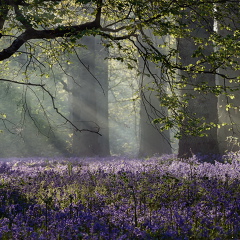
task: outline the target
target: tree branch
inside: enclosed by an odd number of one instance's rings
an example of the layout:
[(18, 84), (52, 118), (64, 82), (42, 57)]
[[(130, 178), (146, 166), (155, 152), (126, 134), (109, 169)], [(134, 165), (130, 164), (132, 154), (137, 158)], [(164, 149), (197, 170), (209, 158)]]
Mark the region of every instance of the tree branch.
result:
[[(7, 6), (6, 8), (4, 5), (2, 6), (1, 6), (0, 21), (0, 32), (3, 28), (4, 24), (6, 20), (6, 16), (7, 16), (9, 10)], [(2, 4), (1, 2), (0, 0), (0, 4)], [(2, 35), (1, 33), (0, 38)]]
[(66, 117), (60, 112), (59, 111), (55, 104), (54, 96), (43, 86), (40, 86), (49, 96), (51, 99), (53, 108), (57, 113), (58, 114), (69, 123), (73, 126), (75, 130), (81, 132), (85, 131), (95, 133), (101, 136), (102, 136), (99, 132), (100, 128), (99, 128), (95, 131), (87, 129), (80, 129), (74, 124)]
[(51, 99), (52, 104), (53, 108), (56, 112), (58, 114), (65, 120), (73, 126), (75, 130), (81, 132), (85, 131), (89, 132), (96, 133), (101, 136), (102, 136), (99, 132), (100, 128), (95, 131), (94, 130), (84, 129), (80, 129), (74, 124), (66, 117), (60, 112), (56, 106), (55, 102), (55, 98), (48, 89), (46, 89), (44, 84), (37, 84), (26, 82), (20, 82), (12, 80), (6, 79), (0, 79), (0, 81), (4, 81), (6, 82), (18, 84), (23, 85), (30, 86), (41, 87), (44, 92), (46, 92)]
[(24, 16), (21, 12), (18, 5), (14, 4), (13, 5), (16, 16), (16, 19), (20, 22), (21, 22), (23, 26), (27, 29), (32, 29), (32, 25), (31, 24)]
[[(4, 49), (0, 52), (0, 61), (7, 59), (13, 55), (14, 53), (18, 51), (21, 46), (29, 40), (38, 39), (54, 39), (60, 37), (69, 37), (77, 35), (79, 33), (83, 32), (87, 30), (101, 29), (101, 27), (98, 22), (94, 21), (92, 22), (88, 22), (80, 25), (70, 26), (62, 26), (52, 30), (42, 30), (28, 29), (16, 38), (8, 48)], [(128, 39), (132, 36), (136, 36), (133, 31), (133, 33), (121, 36), (113, 36), (109, 34), (103, 32), (99, 32), (98, 35), (100, 35), (106, 38), (113, 40), (119, 40)]]
[(131, 33), (126, 35), (118, 36), (113, 36), (104, 32), (99, 32), (101, 33), (97, 33), (100, 35), (111, 40), (117, 40), (115, 41), (119, 40), (130, 39), (130, 37), (136, 37), (139, 35), (134, 32)]
[(0, 52), (0, 61), (7, 59), (13, 55), (21, 46), (29, 40), (38, 39), (53, 39), (59, 37), (69, 37), (77, 34), (78, 33), (88, 30), (95, 29), (97, 29), (101, 26), (94, 21), (92, 22), (88, 22), (80, 25), (72, 26), (67, 26), (57, 27), (56, 29), (50, 30), (42, 30), (28, 29), (16, 38), (8, 48), (4, 49)]
[(36, 84), (28, 82), (20, 82), (12, 80), (6, 79), (4, 79), (0, 78), (0, 82), (1, 81), (12, 83), (23, 85), (32, 86), (44, 87), (46, 85), (44, 84)]
[(103, 0), (98, 0), (97, 3), (97, 10), (95, 20), (96, 23), (100, 25), (101, 23), (100, 24), (101, 19), (102, 9), (103, 4)]

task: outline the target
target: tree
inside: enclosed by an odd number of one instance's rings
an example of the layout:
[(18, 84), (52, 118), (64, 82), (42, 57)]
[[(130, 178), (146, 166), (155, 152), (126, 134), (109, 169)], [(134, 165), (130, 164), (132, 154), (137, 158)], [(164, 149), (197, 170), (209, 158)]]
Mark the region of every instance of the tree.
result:
[(100, 38), (96, 38), (96, 43), (95, 47), (96, 51), (97, 52), (95, 62), (96, 60), (96, 67), (95, 71), (99, 81), (96, 89), (97, 103), (97, 115), (98, 123), (100, 127), (100, 132), (102, 136), (99, 137), (100, 152), (99, 153), (100, 156), (109, 156), (110, 154), (109, 131), (109, 115), (108, 98), (109, 100), (108, 93), (109, 87), (108, 64), (108, 50), (102, 43)]
[[(139, 61), (140, 83), (140, 94), (141, 98), (140, 111), (140, 138), (139, 157), (150, 157), (150, 156), (166, 154), (171, 152), (170, 135), (168, 130), (162, 131), (161, 132), (159, 124), (154, 124), (154, 120), (160, 116), (164, 117), (168, 115), (167, 108), (160, 107), (160, 97), (158, 91), (159, 86), (164, 89), (164, 83), (161, 76), (161, 66), (157, 66), (146, 59), (147, 50), (147, 46), (144, 46), (144, 44), (147, 40), (144, 41), (142, 40), (140, 44), (141, 46), (141, 57)], [(142, 38), (151, 38), (154, 43), (157, 48), (161, 42), (159, 38), (152, 35), (151, 32), (146, 30), (147, 31), (142, 32)]]
[[(137, 70), (137, 62), (133, 67), (133, 64), (129, 65), (128, 66), (128, 62), (122, 62), (114, 58), (119, 56), (119, 49), (110, 49), (109, 56), (110, 57), (109, 64), (109, 122), (110, 140), (111, 154), (124, 156), (128, 155), (132, 156), (136, 156), (139, 148), (139, 88)], [(136, 50), (132, 44), (127, 43), (125, 47), (130, 51), (132, 50), (132, 56), (137, 54)]]
[[(211, 72), (211, 66), (207, 61), (203, 60), (213, 54), (213, 46), (210, 40), (210, 36), (213, 32), (213, 17), (204, 16), (204, 20), (193, 21), (187, 17), (191, 15), (192, 11), (201, 11), (201, 9), (198, 10), (194, 9), (187, 9), (183, 17), (183, 24), (186, 24), (190, 31), (189, 35), (178, 39), (179, 60), (182, 66), (195, 66), (198, 61), (202, 62), (200, 67), (205, 71), (209, 71), (209, 73), (201, 74), (197, 70), (193, 71), (180, 70), (180, 75), (181, 81), (185, 82), (185, 86), (181, 91), (181, 95), (183, 96), (183, 100), (188, 99), (183, 109), (187, 116), (184, 120), (180, 130), (182, 136), (179, 142), (179, 157), (189, 157), (193, 154), (201, 153), (202, 154), (219, 154), (217, 132), (217, 128), (212, 128), (207, 131), (201, 126), (214, 124), (218, 124), (217, 98), (213, 93), (209, 92), (204, 93), (197, 87), (205, 85), (211, 88), (215, 88), (215, 74)], [(201, 38), (206, 45), (203, 50), (202, 47)], [(199, 44), (193, 39), (197, 39), (200, 43)]]
[[(81, 44), (85, 45), (87, 49), (82, 50), (80, 54), (76, 53), (77, 57), (79, 61), (73, 60), (76, 64), (71, 69), (71, 73), (72, 78), (68, 79), (71, 86), (70, 92), (71, 96), (71, 114), (70, 118), (72, 123), (80, 129), (85, 129), (94, 132), (99, 132), (102, 136), (90, 133), (92, 132), (87, 131), (80, 133), (73, 130), (72, 143), (72, 154), (75, 156), (94, 156), (98, 155), (102, 156), (106, 156), (110, 154), (109, 145), (108, 120), (108, 83), (107, 62), (103, 55), (107, 56), (106, 51), (97, 38), (89, 37), (85, 37), (81, 39)], [(103, 59), (99, 59), (99, 52), (102, 55)]]
[[(239, 57), (239, 50), (236, 43), (240, 32), (236, 29), (230, 32), (226, 38), (213, 31), (208, 31), (210, 22), (217, 18), (221, 23), (222, 28), (228, 28), (229, 23), (224, 19), (231, 14), (231, 8), (239, 1), (233, 0), (186, 0), (169, 1), (119, 0), (93, 0), (60, 1), (42, 0), (18, 0), (16, 1), (1, 1), (0, 14), (1, 42), (4, 46), (0, 53), (0, 61), (2, 69), (7, 69), (9, 60), (18, 59), (22, 55), (26, 55), (27, 63), (21, 66), (20, 70), (24, 69), (25, 77), (21, 79), (2, 77), (1, 81), (25, 86), (25, 88), (38, 89), (36, 96), (41, 100), (40, 95), (48, 96), (52, 103), (52, 107), (62, 119), (72, 126), (78, 132), (92, 132), (100, 134), (99, 128), (82, 128), (73, 123), (59, 105), (57, 99), (59, 92), (55, 92), (53, 86), (48, 79), (48, 70), (54, 69), (54, 64), (58, 64), (58, 58), (77, 47), (81, 47), (77, 40), (85, 36), (100, 36), (107, 41), (106, 46), (110, 48), (118, 48), (120, 53), (116, 59), (128, 63), (137, 61), (136, 57), (131, 55), (124, 46), (127, 40), (132, 42), (141, 54), (141, 48), (135, 44), (143, 29), (149, 29), (156, 37), (169, 36), (173, 39), (188, 39), (197, 46), (191, 53), (187, 53), (186, 57), (194, 59), (185, 62), (177, 61), (179, 53), (184, 60), (182, 48), (171, 47), (167, 53), (163, 53), (150, 41), (146, 40), (147, 49), (145, 61), (152, 64), (161, 65), (165, 86), (159, 84), (158, 91), (161, 107), (168, 109), (169, 115), (161, 116), (154, 120), (155, 124), (160, 124), (162, 130), (172, 128), (177, 129), (176, 137), (184, 137), (183, 133), (189, 135), (204, 135), (208, 133), (213, 135), (212, 146), (216, 146), (215, 130), (208, 130), (220, 126), (215, 120), (215, 108), (211, 107), (212, 113), (201, 120), (201, 115), (193, 115), (190, 107), (204, 98), (198, 96), (202, 94), (206, 97), (214, 95), (218, 96), (232, 90), (232, 86), (213, 85), (209, 77), (215, 75), (221, 76), (226, 82), (230, 79), (227, 74), (217, 70), (231, 67), (234, 71), (239, 69), (239, 64), (234, 60), (234, 64), (228, 62), (233, 53), (235, 59)], [(30, 78), (29, 65), (39, 74), (39, 78)], [(195, 26), (202, 30), (204, 37), (195, 34)], [(187, 94), (182, 96), (183, 91), (178, 91), (191, 85), (191, 92), (183, 92)], [(211, 138), (198, 138), (198, 143), (205, 145), (204, 141)], [(214, 97), (208, 97), (212, 107), (215, 103)], [(188, 140), (186, 147), (196, 151)], [(219, 7), (220, 11), (213, 11), (213, 4)], [(200, 80), (200, 76), (207, 76), (207, 81)], [(186, 16), (186, 9), (190, 9), (190, 15)], [(180, 21), (184, 18), (188, 18), (188, 22)], [(214, 52), (211, 47), (218, 48)], [(235, 18), (239, 17), (238, 11)], [(181, 70), (181, 76), (177, 73)], [(123, 58), (120, 54), (125, 53)], [(164, 42), (163, 47), (167, 47)]]
[[(239, 51), (236, 45), (236, 39), (239, 35), (236, 29), (225, 37), (213, 30), (213, 19), (220, 19), (222, 28), (229, 29), (229, 22), (226, 18), (234, 7), (234, 1), (216, 1), (218, 8), (222, 9), (214, 12), (214, 6), (212, 1), (200, 1), (197, 5), (195, 1), (188, 1), (183, 4), (178, 0), (179, 10), (174, 9), (174, 14), (167, 25), (168, 27), (172, 23), (177, 23), (166, 31), (169, 34), (173, 34), (178, 40), (175, 52), (173, 47), (169, 56), (164, 55), (150, 44), (151, 48), (149, 54), (153, 60), (157, 60), (162, 62), (172, 80), (168, 81), (170, 92), (169, 96), (160, 89), (163, 105), (168, 107), (171, 112), (170, 117), (161, 117), (154, 122), (164, 123), (166, 128), (177, 126), (178, 130), (176, 137), (180, 138), (179, 147), (179, 156), (183, 157), (187, 157), (197, 153), (207, 154), (211, 153), (218, 154), (219, 150), (218, 140), (221, 133), (217, 137), (217, 132), (216, 128), (221, 128), (225, 123), (224, 119), (220, 116), (221, 120), (220, 124), (218, 123), (217, 100), (216, 96), (220, 96), (219, 99), (223, 99), (221, 95), (231, 99), (235, 99), (238, 87), (228, 83), (237, 78), (229, 75), (229, 69), (226, 73), (220, 69), (232, 68), (235, 75), (239, 65), (235, 57), (239, 55)], [(224, 80), (224, 84), (215, 84), (216, 76)], [(223, 107), (231, 108), (231, 104), (222, 103)], [(156, 35), (163, 30), (154, 28)], [(228, 112), (230, 118), (233, 119), (235, 114)], [(179, 59), (176, 64), (171, 58)], [(236, 125), (237, 121), (233, 122), (236, 130)], [(235, 14), (239, 17), (238, 10)], [(234, 90), (235, 94), (228, 94), (233, 92)], [(235, 24), (237, 22), (235, 17)]]
[[(126, 28), (124, 27), (118, 30), (110, 27), (114, 24), (114, 16), (112, 16), (112, 23), (108, 22), (104, 28), (100, 24), (102, 13), (102, 9), (106, 5), (101, 1), (94, 1), (91, 5), (89, 1), (85, 2), (79, 1), (74, 2), (70, 1), (47, 1), (26, 1), (6, 2), (2, 4), (1, 21), (2, 39), (10, 38), (9, 46), (0, 52), (0, 61), (14, 57), (18, 58), (21, 54), (28, 56), (28, 62), (25, 66), (26, 73), (29, 68), (29, 65), (33, 65), (41, 70), (47, 64), (52, 65), (52, 59), (56, 59), (60, 55), (72, 50), (75, 45), (76, 39), (81, 38), (85, 35), (99, 35), (113, 41), (128, 39), (135, 33), (133, 29), (121, 36), (114, 36), (108, 33), (112, 32), (115, 33), (120, 32)], [(27, 79), (23, 81), (19, 81), (8, 79), (0, 79), (3, 81), (33, 87), (38, 87), (50, 97), (52, 101), (52, 106), (57, 113), (66, 121), (72, 125), (76, 131), (84, 132), (85, 131), (99, 133), (99, 128), (96, 124), (94, 128), (83, 128), (81, 129), (71, 122), (69, 118), (62, 114), (56, 104), (56, 97), (51, 89), (49, 89), (47, 83), (42, 83), (43, 81), (36, 83)], [(93, 11), (85, 12), (87, 4)], [(74, 13), (77, 18), (68, 17)], [(82, 16), (78, 15), (77, 11), (82, 11)], [(45, 58), (43, 59), (44, 55), (49, 57), (49, 60)], [(40, 39), (40, 43), (35, 41)], [(12, 10), (13, 14), (9, 15)], [(44, 78), (45, 74), (41, 73)], [(37, 14), (35, 9), (38, 9)], [(55, 45), (54, 49), (51, 48)], [(39, 54), (37, 57), (36, 52)], [(47, 41), (47, 39), (52, 41)], [(106, 115), (106, 110), (104, 114)]]
[[(217, 84), (223, 87), (227, 87), (225, 93), (218, 97), (218, 105), (219, 123), (225, 125), (218, 129), (219, 146), (220, 148), (221, 154), (225, 154), (228, 151), (236, 151), (240, 150), (239, 142), (240, 136), (240, 125), (239, 118), (240, 120), (239, 103), (240, 99), (239, 84), (239, 80), (240, 72), (239, 67), (238, 51), (236, 51), (236, 46), (234, 46), (238, 44), (239, 38), (235, 35), (239, 30), (240, 25), (239, 16), (239, 3), (234, 5), (230, 4), (224, 5), (224, 10), (222, 5), (217, 5), (216, 10), (220, 14), (216, 18), (217, 31), (219, 35), (219, 43), (222, 42), (217, 47), (218, 51), (222, 51), (223, 48), (228, 49), (229, 52), (227, 56), (228, 60), (223, 66), (218, 69), (220, 74), (217, 78)], [(227, 8), (230, 13), (231, 10), (231, 16), (224, 16), (224, 18), (221, 17), (222, 13), (226, 11)]]

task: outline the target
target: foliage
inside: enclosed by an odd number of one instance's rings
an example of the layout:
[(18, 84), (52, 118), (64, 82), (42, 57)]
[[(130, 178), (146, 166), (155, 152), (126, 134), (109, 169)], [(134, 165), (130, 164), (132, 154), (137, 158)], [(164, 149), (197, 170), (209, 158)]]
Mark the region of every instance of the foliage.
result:
[[(55, 105), (55, 95), (49, 80), (49, 74), (52, 70), (51, 66), (57, 65), (61, 68), (58, 58), (77, 47), (84, 47), (77, 44), (77, 40), (85, 36), (94, 36), (98, 35), (105, 39), (105, 45), (110, 48), (119, 49), (119, 55), (113, 58), (124, 62), (131, 68), (135, 67), (139, 56), (146, 62), (150, 62), (156, 65), (164, 73), (160, 80), (150, 73), (155, 81), (157, 90), (161, 100), (161, 105), (168, 107), (172, 117), (162, 116), (154, 122), (163, 124), (163, 129), (175, 128), (184, 130), (184, 133), (192, 135), (206, 135), (206, 131), (215, 125), (186, 111), (189, 99), (194, 97), (193, 93), (187, 92), (183, 99), (179, 91), (189, 85), (194, 93), (208, 94), (212, 93), (218, 96), (224, 93), (227, 97), (234, 98), (234, 91), (239, 89), (239, 80), (238, 76), (230, 77), (225, 73), (220, 73), (218, 69), (226, 69), (239, 70), (239, 64), (237, 60), (239, 54), (239, 31), (238, 27), (239, 21), (238, 2), (232, 0), (218, 1), (203, 0), (199, 1), (191, 0), (184, 1), (180, 0), (174, 1), (145, 1), (141, 0), (127, 1), (98, 0), (92, 1), (59, 1), (44, 0), (38, 1), (29, 0), (21, 1), (7, 1), (1, 4), (0, 13), (1, 47), (0, 58), (2, 66), (2, 75), (6, 76), (3, 70), (11, 67), (8, 61), (19, 60), (25, 54), (25, 62), (20, 65), (17, 72), (24, 70), (25, 75), (16, 80), (5, 77), (0, 80), (33, 88), (37, 95), (42, 94), (48, 95), (52, 103), (52, 107), (60, 116), (77, 130), (82, 131), (72, 124), (68, 116)], [(192, 56), (194, 62), (184, 66), (178, 56), (177, 39), (190, 39), (195, 43), (196, 49)], [(192, 86), (188, 79), (193, 79), (200, 74), (214, 74), (222, 78), (224, 82), (231, 81), (235, 83), (231, 86), (224, 85), (210, 86), (203, 82)], [(150, 30), (154, 36), (159, 38), (167, 36), (171, 39), (172, 45), (167, 40), (162, 46), (156, 46), (153, 38), (148, 36), (144, 30)], [(204, 38), (194, 36), (193, 24), (200, 29), (204, 29), (209, 32), (209, 38)], [(210, 23), (214, 19), (219, 23), (219, 29), (226, 29), (229, 34), (224, 35), (219, 31), (214, 30)], [(126, 47), (128, 42), (132, 42), (140, 55), (135, 56)], [(216, 50), (205, 56), (205, 49), (210, 46)], [(32, 68), (40, 77), (36, 81), (30, 73)], [(176, 136), (181, 138), (181, 133), (177, 132)], [(227, 108), (237, 107), (230, 104)], [(233, 18), (228, 18), (233, 12)]]
[[(111, 158), (95, 158), (45, 159), (41, 158), (23, 159), (3, 159), (0, 168), (0, 177), (1, 181), (0, 188), (1, 195), (0, 210), (0, 229), (1, 239), (47, 239), (104, 239), (108, 238), (127, 239), (239, 239), (239, 173), (240, 163), (238, 154), (231, 154), (225, 157), (225, 163), (215, 161), (216, 164), (202, 163), (207, 156), (195, 157), (184, 161), (173, 155), (167, 155), (160, 158), (143, 159)], [(217, 156), (210, 156), (214, 160), (219, 160)]]

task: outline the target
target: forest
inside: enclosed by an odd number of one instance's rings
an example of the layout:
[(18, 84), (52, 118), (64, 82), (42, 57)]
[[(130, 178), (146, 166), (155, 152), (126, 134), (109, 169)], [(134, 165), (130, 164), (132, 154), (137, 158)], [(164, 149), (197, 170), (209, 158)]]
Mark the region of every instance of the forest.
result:
[(61, 156), (95, 156), (126, 155), (144, 157), (172, 153), (176, 153), (181, 157), (188, 157), (197, 154), (222, 154), (239, 149), (238, 96), (239, 67), (238, 58), (238, 42), (239, 30), (238, 1), (154, 1), (105, 1), (9, 1), (1, 6), (1, 50), (0, 54), (1, 70), (1, 153), (2, 157)]
[(240, 239), (240, 197), (239, 193), (240, 145), (240, 59), (240, 0), (0, 0), (0, 239), (158, 239)]

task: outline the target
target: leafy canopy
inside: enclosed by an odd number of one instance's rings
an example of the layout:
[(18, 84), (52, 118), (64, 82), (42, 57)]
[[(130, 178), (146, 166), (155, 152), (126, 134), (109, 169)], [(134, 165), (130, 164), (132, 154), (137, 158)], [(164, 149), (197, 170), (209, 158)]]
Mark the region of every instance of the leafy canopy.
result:
[[(201, 119), (185, 111), (188, 105), (188, 101), (196, 97), (196, 93), (207, 94), (212, 93), (217, 96), (223, 94), (232, 97), (235, 91), (239, 89), (239, 80), (238, 76), (230, 77), (226, 74), (219, 73), (219, 69), (230, 69), (235, 71), (240, 69), (238, 58), (240, 49), (239, 44), (239, 1), (210, 0), (146, 0), (77, 0), (73, 1), (69, 0), (11, 0), (1, 1), (0, 10), (0, 43), (1, 81), (16, 84), (23, 85), (27, 88), (37, 88), (49, 96), (52, 102), (52, 106), (58, 114), (67, 121), (72, 123), (56, 106), (54, 94), (49, 84), (48, 74), (44, 68), (47, 64), (50, 68), (58, 63), (57, 59), (78, 47), (83, 47), (77, 41), (84, 36), (101, 36), (106, 47), (118, 49), (118, 56), (114, 56), (115, 59), (126, 62), (130, 68), (134, 68), (140, 57), (144, 60), (146, 64), (151, 63), (160, 68), (163, 75), (159, 78), (150, 72), (146, 73), (154, 80), (154, 90), (159, 96), (161, 105), (167, 107), (171, 114), (160, 117), (153, 122), (163, 124), (162, 130), (174, 127), (181, 128), (188, 122), (190, 127), (185, 128), (186, 133), (195, 135), (204, 134), (205, 130), (218, 125), (214, 123), (206, 123), (205, 119)], [(190, 64), (184, 65), (179, 57), (178, 39), (188, 39), (194, 42), (196, 47)], [(188, 82), (190, 78), (195, 79), (200, 74), (214, 74), (223, 78), (225, 82), (230, 81), (234, 83), (233, 85), (209, 85), (205, 82), (196, 84)], [(10, 60), (20, 62), (19, 70), (25, 73), (21, 78), (15, 78), (9, 69)], [(196, 28), (209, 32), (209, 38), (204, 38), (195, 34)], [(32, 79), (28, 73), (36, 68), (40, 76), (39, 80)], [(210, 23), (214, 21), (218, 23), (218, 30), (225, 29), (228, 34), (223, 34), (215, 29)], [(190, 85), (194, 93), (186, 92), (184, 99), (180, 91)], [(165, 38), (164, 44), (156, 44), (155, 38)], [(135, 52), (131, 51), (125, 46), (129, 43), (135, 46)], [(206, 55), (204, 50), (210, 46), (215, 50)], [(76, 130), (82, 131), (75, 126)], [(21, 59), (25, 59), (23, 64)], [(151, 32), (150, 36), (147, 31)]]

